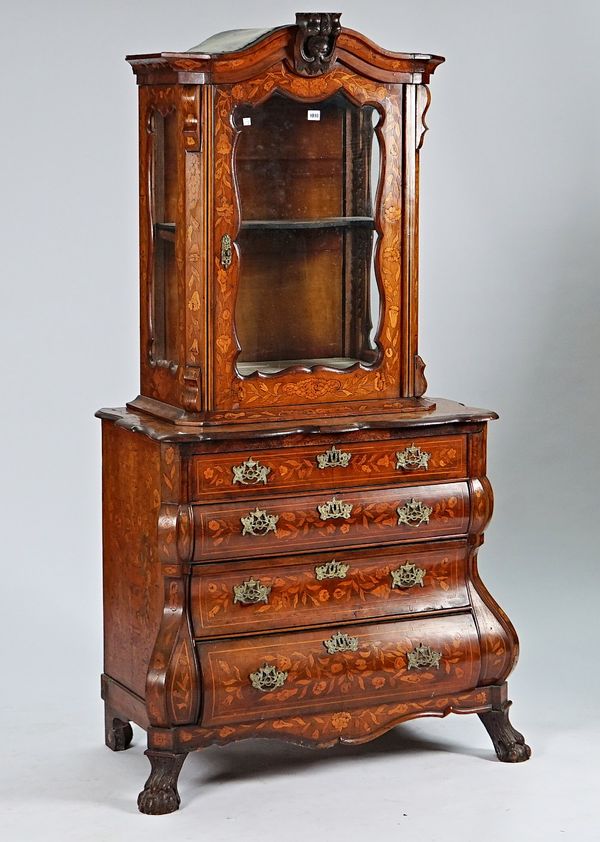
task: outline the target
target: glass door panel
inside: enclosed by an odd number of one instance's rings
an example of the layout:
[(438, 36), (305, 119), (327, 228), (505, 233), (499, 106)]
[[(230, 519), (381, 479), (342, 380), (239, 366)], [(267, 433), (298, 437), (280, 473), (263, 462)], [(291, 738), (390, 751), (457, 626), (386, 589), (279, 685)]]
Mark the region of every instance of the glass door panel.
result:
[(369, 365), (378, 360), (375, 338), (379, 313), (379, 295), (373, 264), (375, 230), (373, 213), (379, 175), (379, 146), (375, 129), (379, 115), (372, 106), (357, 107), (340, 93), (322, 102), (304, 103), (276, 94), (260, 105), (238, 107), (234, 117), (239, 136), (236, 151), (236, 173), (240, 199), (241, 221), (237, 243), (240, 251), (240, 280), (236, 308), (236, 330), (241, 349), (236, 365), (241, 376), (258, 372), (274, 374), (292, 366), (326, 365), (342, 371), (360, 362)]
[(152, 346), (151, 355), (154, 362), (178, 362), (177, 336), (179, 307), (176, 259), (175, 252), (177, 205), (177, 115), (174, 109), (164, 115), (156, 111), (152, 114), (151, 126), (152, 134), (152, 148), (151, 171), (153, 267), (151, 285), (152, 329)]

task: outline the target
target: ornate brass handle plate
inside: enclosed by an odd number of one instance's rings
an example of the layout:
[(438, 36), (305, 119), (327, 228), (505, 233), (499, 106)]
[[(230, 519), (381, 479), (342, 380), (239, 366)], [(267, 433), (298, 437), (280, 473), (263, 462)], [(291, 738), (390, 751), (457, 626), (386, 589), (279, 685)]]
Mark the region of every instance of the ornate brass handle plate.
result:
[(334, 496), (331, 500), (322, 505), (317, 506), (321, 520), (325, 521), (329, 519), (336, 519), (340, 518), (349, 519), (354, 505), (345, 503)]
[(338, 632), (328, 639), (323, 641), (323, 644), (329, 654), (334, 654), (349, 651), (356, 652), (358, 649), (358, 638), (341, 632)]
[(390, 571), (390, 575), (392, 580), (392, 588), (408, 589), (416, 585), (424, 586), (423, 580), (427, 570), (418, 567), (410, 562), (406, 562), (395, 570)]
[(344, 452), (338, 449), (333, 445), (330, 449), (323, 453), (316, 456), (317, 462), (319, 469), (324, 469), (330, 467), (340, 467), (344, 468), (348, 467), (352, 454), (349, 452)]
[(317, 580), (334, 579), (343, 579), (345, 578), (350, 567), (348, 563), (339, 562), (334, 559), (331, 561), (315, 567), (315, 575)]
[(413, 443), (402, 451), (396, 453), (397, 460), (396, 467), (397, 470), (408, 470), (418, 468), (428, 469), (428, 465), (431, 454), (422, 450)]
[(221, 241), (221, 264), (223, 268), (228, 269), (232, 262), (232, 243), (231, 238), (229, 234), (223, 234)]
[(254, 688), (262, 692), (271, 692), (282, 687), (287, 679), (288, 673), (280, 670), (276, 667), (265, 663), (262, 667), (249, 675), (249, 680)]
[(413, 498), (403, 506), (397, 508), (398, 520), (398, 525), (404, 524), (416, 528), (424, 523), (427, 524), (432, 513), (433, 509), (420, 501)]
[(271, 591), (271, 586), (264, 585), (258, 580), (251, 578), (239, 585), (233, 585), (234, 597), (233, 602), (242, 604), (243, 605), (254, 604), (263, 602), (268, 603), (269, 595)]
[(421, 643), (411, 651), (407, 653), (408, 669), (423, 669), (432, 668), (439, 669), (442, 653), (434, 650), (428, 646)]
[(266, 484), (268, 475), (272, 471), (269, 467), (261, 465), (260, 462), (250, 458), (238, 466), (232, 466), (233, 476), (232, 484), (238, 483), (246, 485), (255, 485), (261, 483)]
[(270, 515), (265, 511), (257, 508), (240, 518), (243, 528), (242, 535), (247, 535), (260, 536), (265, 535), (270, 532), (276, 532), (276, 525), (279, 519), (278, 515)]

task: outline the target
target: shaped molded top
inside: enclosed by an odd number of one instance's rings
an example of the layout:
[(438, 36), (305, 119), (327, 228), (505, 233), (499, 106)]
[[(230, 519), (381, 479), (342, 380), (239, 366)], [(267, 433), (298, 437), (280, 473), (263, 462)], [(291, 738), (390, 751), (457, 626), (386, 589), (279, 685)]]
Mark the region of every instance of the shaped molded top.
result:
[(341, 26), (339, 12), (302, 12), (296, 14), (296, 21), (294, 25), (262, 29), (245, 29), (225, 31), (212, 36), (184, 52), (169, 52), (128, 56), (127, 61), (131, 64), (139, 84), (162, 84), (175, 83), (194, 84), (233, 83), (257, 76), (276, 64), (283, 63), (292, 71), (301, 76), (313, 77), (325, 74), (338, 65), (343, 65), (368, 78), (386, 83), (427, 83), (430, 76), (444, 59), (432, 54), (390, 52), (380, 47), (361, 34)]

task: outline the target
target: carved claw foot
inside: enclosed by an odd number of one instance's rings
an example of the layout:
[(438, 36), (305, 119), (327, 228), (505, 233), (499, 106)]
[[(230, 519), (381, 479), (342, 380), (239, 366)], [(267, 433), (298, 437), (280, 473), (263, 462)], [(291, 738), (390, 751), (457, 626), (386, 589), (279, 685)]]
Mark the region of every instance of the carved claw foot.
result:
[(531, 749), (525, 742), (523, 735), (513, 728), (509, 720), (508, 712), (511, 702), (505, 702), (500, 709), (493, 709), (489, 712), (478, 714), (492, 741), (498, 758), (502, 762), (516, 763), (528, 760), (531, 755)]
[(105, 708), (105, 745), (113, 751), (123, 751), (130, 747), (133, 736), (133, 731), (129, 722), (120, 718), (109, 708)]
[(173, 812), (179, 809), (180, 797), (177, 788), (177, 781), (181, 768), (186, 757), (185, 753), (177, 754), (160, 751), (147, 750), (145, 753), (151, 764), (151, 772), (143, 791), (139, 794), (137, 802), (140, 812), (151, 815), (161, 815)]

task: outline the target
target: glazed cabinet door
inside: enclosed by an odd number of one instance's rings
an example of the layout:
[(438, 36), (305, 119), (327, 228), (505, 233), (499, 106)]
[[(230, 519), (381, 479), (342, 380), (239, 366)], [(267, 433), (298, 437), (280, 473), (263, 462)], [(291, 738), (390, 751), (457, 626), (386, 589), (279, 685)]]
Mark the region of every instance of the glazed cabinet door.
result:
[(141, 395), (192, 414), (202, 410), (201, 376), (205, 366), (204, 277), (201, 272), (205, 224), (203, 153), (201, 149), (201, 109), (205, 91), (198, 85), (142, 85), (139, 94), (140, 179)]
[(250, 413), (257, 408), (398, 398), (402, 394), (400, 356), (402, 337), (400, 240), (402, 141), (402, 86), (378, 84), (339, 67), (320, 79), (301, 78), (279, 66), (250, 81), (216, 88), (214, 108), (214, 178), (212, 312), (213, 393), (215, 409)]

